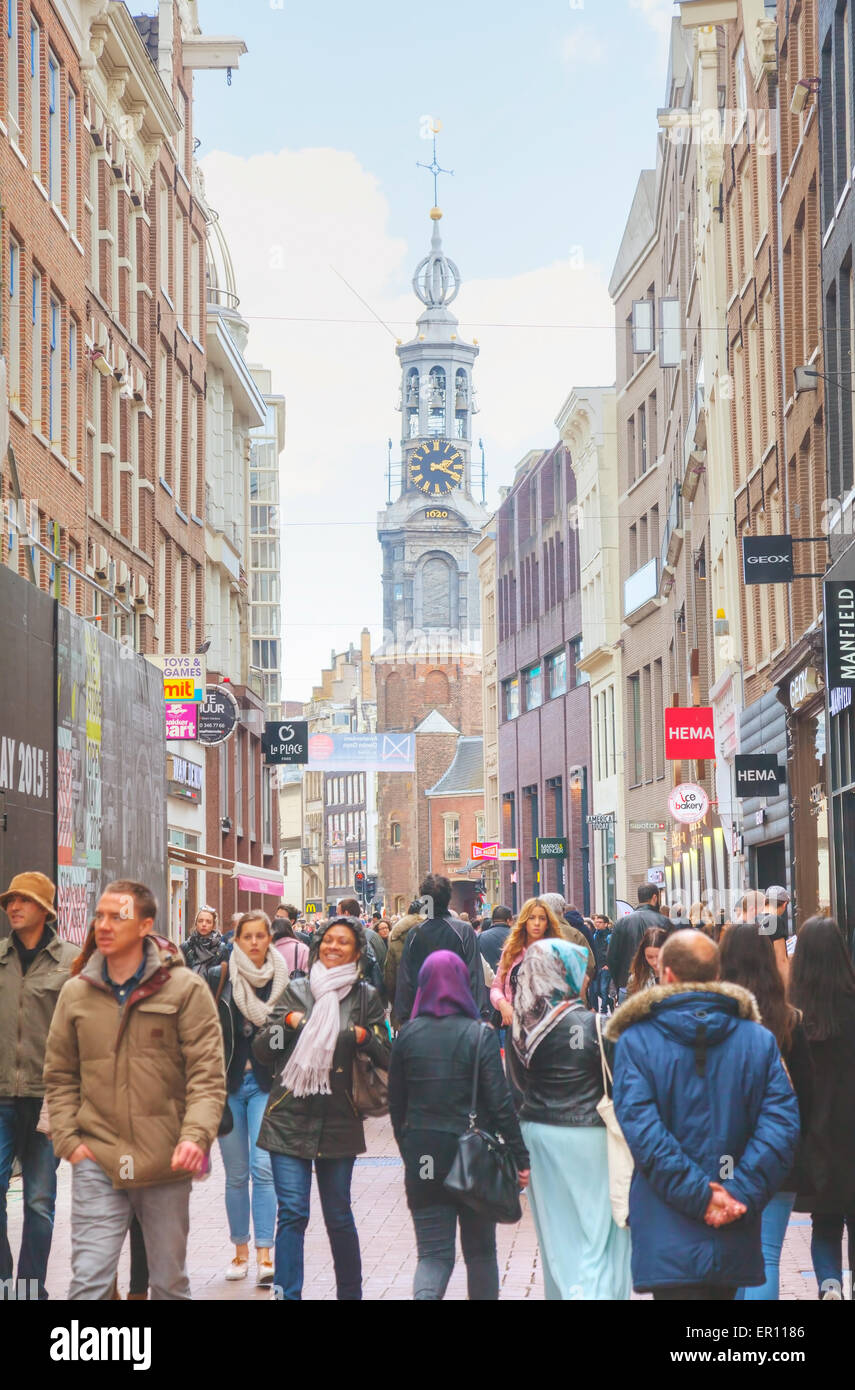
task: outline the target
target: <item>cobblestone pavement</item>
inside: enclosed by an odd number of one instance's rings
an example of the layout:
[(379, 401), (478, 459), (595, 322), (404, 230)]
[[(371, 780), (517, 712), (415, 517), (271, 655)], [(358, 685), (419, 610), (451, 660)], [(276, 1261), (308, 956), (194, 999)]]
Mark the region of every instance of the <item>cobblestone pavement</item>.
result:
[[(401, 1164), (388, 1120), (369, 1120), (366, 1125), (368, 1152), (357, 1160), (353, 1185), (355, 1217), (361, 1240), (365, 1299), (410, 1299), (415, 1258), (414, 1235), (404, 1196)], [(265, 1300), (268, 1292), (256, 1288), (251, 1278), (237, 1283), (226, 1283), (224, 1273), (232, 1253), (227, 1230), (223, 1191), (224, 1177), (222, 1161), (216, 1150), (211, 1178), (193, 1186), (188, 1261), (193, 1297), (205, 1300)], [(526, 1199), (520, 1226), (497, 1228), (502, 1299), (543, 1299), (543, 1287), (535, 1230)], [(796, 1214), (791, 1220), (784, 1248), (781, 1270), (781, 1298), (785, 1300), (816, 1298), (810, 1255), (810, 1217)], [(304, 1298), (312, 1300), (335, 1299), (335, 1290), (331, 1260), (315, 1188), (306, 1245)], [(56, 1223), (47, 1286), (55, 1297), (64, 1298), (70, 1278), (70, 1166), (60, 1164)], [(9, 1236), (15, 1256), (19, 1247), (22, 1210), (20, 1180), (14, 1180), (9, 1195)], [(459, 1300), (466, 1299), (465, 1268), (459, 1258), (446, 1297)], [(120, 1288), (125, 1292), (128, 1281), (127, 1241), (120, 1266)]]

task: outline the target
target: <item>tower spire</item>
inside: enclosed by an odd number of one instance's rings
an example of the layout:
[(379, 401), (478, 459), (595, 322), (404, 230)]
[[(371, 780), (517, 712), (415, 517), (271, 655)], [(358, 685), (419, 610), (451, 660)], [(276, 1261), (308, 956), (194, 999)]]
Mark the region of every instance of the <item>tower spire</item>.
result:
[(438, 177), (443, 174), (454, 175), (454, 171), (445, 169), (440, 166), (437, 159), (437, 134), (442, 125), (438, 122), (431, 128), (433, 132), (433, 154), (431, 164), (425, 164), (417, 161), (417, 167), (424, 168), (432, 174), (434, 182), (434, 210), (438, 211)]

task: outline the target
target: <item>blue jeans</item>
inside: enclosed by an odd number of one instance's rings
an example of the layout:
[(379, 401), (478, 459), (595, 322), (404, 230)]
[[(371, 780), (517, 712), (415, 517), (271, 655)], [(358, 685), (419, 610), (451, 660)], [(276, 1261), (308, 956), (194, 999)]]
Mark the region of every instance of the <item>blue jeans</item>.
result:
[[(304, 1272), (304, 1237), (310, 1214), (312, 1160), (272, 1152), (271, 1159), (275, 1189), (279, 1204), (275, 1254), (274, 1286), (278, 1298), (287, 1301), (301, 1301)], [(355, 1157), (315, 1159), (315, 1168), (322, 1210), (333, 1257), (338, 1301), (356, 1301), (362, 1299), (362, 1278), (359, 1240), (351, 1208), (351, 1181)]]
[(845, 1223), (848, 1235), (848, 1252), (850, 1273), (855, 1274), (855, 1211), (844, 1214), (812, 1214), (811, 1256), (820, 1296), (832, 1289), (844, 1296), (843, 1286), (842, 1240)]
[(37, 1295), (40, 1300), (47, 1299), (45, 1280), (52, 1239), (56, 1193), (56, 1160), (50, 1139), (36, 1130), (42, 1103), (39, 1098), (0, 1098), (0, 1280), (4, 1286), (0, 1291), (0, 1299), (9, 1291), (13, 1272), (12, 1254), (8, 1240), (6, 1201), (14, 1156), (18, 1157), (22, 1170), (24, 1213), (22, 1236), (17, 1272), (18, 1289), (22, 1298)]
[(740, 1288), (735, 1297), (740, 1301), (779, 1301), (779, 1268), (781, 1252), (796, 1193), (782, 1191), (772, 1197), (762, 1213), (761, 1239), (765, 1270), (765, 1283), (761, 1286)]
[(227, 1099), (235, 1123), (231, 1133), (219, 1139), (226, 1175), (226, 1206), (231, 1242), (236, 1245), (247, 1244), (250, 1238), (250, 1176), (252, 1180), (251, 1214), (256, 1248), (272, 1248), (274, 1241), (276, 1210), (276, 1201), (269, 1153), (257, 1147), (257, 1140), (268, 1096), (259, 1086), (251, 1070), (246, 1070), (240, 1088)]

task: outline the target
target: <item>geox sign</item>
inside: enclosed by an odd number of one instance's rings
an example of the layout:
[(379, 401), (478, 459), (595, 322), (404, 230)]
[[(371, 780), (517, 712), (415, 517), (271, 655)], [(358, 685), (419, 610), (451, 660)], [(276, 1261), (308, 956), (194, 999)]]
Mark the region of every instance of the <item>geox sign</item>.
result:
[(781, 583), (790, 583), (794, 578), (793, 540), (791, 534), (783, 536), (744, 536), (742, 541), (744, 578), (746, 585)]
[(776, 755), (737, 755), (735, 759), (736, 797), (741, 798), (778, 795), (786, 771), (780, 767)]
[(827, 686), (831, 689), (855, 685), (855, 583), (849, 582), (830, 581), (825, 583), (824, 617), (827, 671)]

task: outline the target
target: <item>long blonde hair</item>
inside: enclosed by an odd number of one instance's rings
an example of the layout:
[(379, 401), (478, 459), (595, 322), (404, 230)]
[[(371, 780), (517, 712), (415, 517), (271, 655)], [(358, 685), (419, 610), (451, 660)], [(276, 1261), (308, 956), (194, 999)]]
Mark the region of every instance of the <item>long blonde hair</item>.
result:
[(523, 904), (516, 922), (509, 934), (496, 973), (496, 980), (503, 980), (516, 957), (525, 950), (527, 934), (526, 924), (535, 909), (539, 907), (547, 914), (547, 927), (544, 939), (554, 937), (566, 939), (561, 923), (551, 906), (540, 897), (532, 897)]

